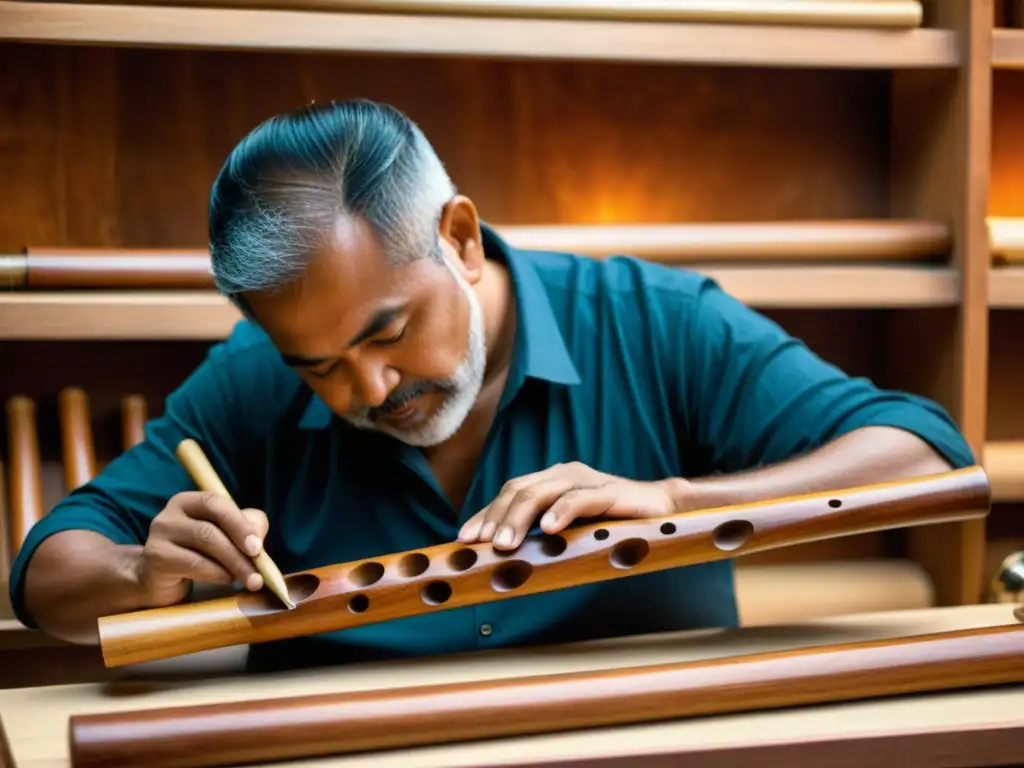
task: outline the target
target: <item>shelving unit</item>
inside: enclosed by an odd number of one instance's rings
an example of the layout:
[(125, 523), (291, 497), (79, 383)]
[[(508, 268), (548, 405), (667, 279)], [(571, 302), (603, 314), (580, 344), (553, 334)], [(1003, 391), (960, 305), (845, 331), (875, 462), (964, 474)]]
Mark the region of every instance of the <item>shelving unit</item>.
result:
[[(196, 253), (205, 243), (205, 201), (213, 174), (236, 141), (262, 118), (312, 100), (365, 96), (393, 103), (422, 125), (462, 191), (474, 198), (485, 219), (529, 247), (632, 254), (711, 274), (738, 298), (760, 309), (848, 373), (934, 398), (954, 415), (980, 460), (992, 463), (1001, 521), (1018, 495), (1024, 470), (1010, 441), (1024, 440), (1024, 410), (1012, 401), (1024, 382), (1024, 355), (1010, 353), (1024, 335), (1024, 265), (997, 264), (990, 219), (1024, 217), (1024, 71), (1024, 30), (1001, 28), (1004, 5), (986, 0), (874, 0), (876, 7), (922, 9), (918, 22), (774, 19), (764, 18), (631, 18), (620, 8), (614, 16), (531, 15), (527, 9), (496, 16), (437, 0), (430, 12), (382, 12), (372, 2), (243, 0), (118, 3), (0, 1), (0, 110), (10, 122), (0, 145), (11, 195), (0, 213), (0, 273), (13, 283), (0, 297), (0, 350), (12, 374), (0, 381), (0, 397), (29, 394), (37, 408), (44, 507), (64, 494), (57, 393), (71, 385), (88, 391), (98, 466), (121, 451), (121, 396), (142, 395), (151, 412), (238, 318), (236, 312), (208, 288), (38, 288), (14, 278), (19, 255), (59, 247), (111, 253), (154, 248)], [(866, 536), (786, 552), (750, 562), (909, 560), (921, 567), (940, 605), (981, 601), (989, 575), (986, 525), (972, 523)]]
[(984, 579), (990, 580), (1007, 554), (1024, 549), (1024, 526), (1021, 521), (1024, 510), (1024, 411), (1019, 394), (1024, 383), (1024, 224), (1024, 155), (1019, 141), (1024, 124), (1024, 2), (1007, 0), (994, 8), (990, 180), (987, 216), (989, 221), (991, 262), (989, 293), (990, 308), (989, 375), (986, 427), (986, 466), (992, 475), (994, 496), (997, 501), (988, 522), (988, 550)]

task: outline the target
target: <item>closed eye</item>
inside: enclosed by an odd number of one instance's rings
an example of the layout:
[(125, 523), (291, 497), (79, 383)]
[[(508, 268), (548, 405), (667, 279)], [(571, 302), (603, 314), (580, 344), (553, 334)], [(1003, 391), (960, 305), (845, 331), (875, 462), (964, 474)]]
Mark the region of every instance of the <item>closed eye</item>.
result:
[(389, 337), (377, 339), (373, 340), (372, 344), (383, 346), (394, 344), (401, 340), (404, 336), (408, 326), (406, 325), (396, 334)]

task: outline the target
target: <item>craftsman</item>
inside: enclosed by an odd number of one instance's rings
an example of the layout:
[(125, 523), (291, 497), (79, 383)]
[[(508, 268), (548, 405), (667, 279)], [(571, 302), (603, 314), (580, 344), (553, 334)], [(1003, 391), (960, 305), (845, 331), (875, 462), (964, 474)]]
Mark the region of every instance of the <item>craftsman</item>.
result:
[[(209, 209), (210, 254), (217, 285), (247, 317), (166, 400), (164, 413), (147, 424), (146, 441), (118, 458), (33, 527), (12, 569), (11, 598), (21, 621), (73, 642), (96, 643), (96, 617), (187, 600), (193, 581), (262, 587), (249, 555), (262, 543), (284, 573), (461, 540), (513, 550), (530, 530), (553, 532), (601, 518), (643, 517), (922, 475), (974, 464), (972, 453), (950, 417), (933, 402), (848, 376), (702, 275), (626, 257), (603, 259), (515, 249), (482, 221), (472, 199), (458, 193), (421, 130), (396, 108), (366, 101), (311, 105), (261, 124), (235, 147), (213, 184)], [(248, 667), (261, 670), (738, 623), (732, 563), (727, 560), (384, 622), (325, 635), (255, 646)], [(173, 451), (186, 436), (198, 441), (242, 510), (197, 491)]]

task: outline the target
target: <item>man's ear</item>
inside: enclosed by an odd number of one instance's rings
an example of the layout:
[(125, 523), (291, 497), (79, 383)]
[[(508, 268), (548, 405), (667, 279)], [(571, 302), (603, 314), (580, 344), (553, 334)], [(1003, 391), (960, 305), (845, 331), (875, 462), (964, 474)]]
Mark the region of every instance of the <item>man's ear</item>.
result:
[(481, 278), (485, 258), (481, 240), (480, 221), (474, 203), (466, 196), (456, 195), (444, 207), (439, 223), (439, 233), (454, 252), (456, 266), (470, 285), (474, 285)]

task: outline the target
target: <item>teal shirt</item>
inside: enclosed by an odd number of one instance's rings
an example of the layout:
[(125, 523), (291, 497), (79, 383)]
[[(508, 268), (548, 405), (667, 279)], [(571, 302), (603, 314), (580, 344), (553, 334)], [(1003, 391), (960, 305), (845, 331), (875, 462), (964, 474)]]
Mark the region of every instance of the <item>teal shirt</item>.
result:
[[(266, 335), (243, 320), (167, 400), (163, 414), (147, 423), (145, 441), (116, 459), (91, 482), (70, 494), (31, 530), (13, 566), (10, 594), (19, 619), (32, 626), (21, 596), (26, 565), (39, 543), (57, 531), (76, 528), (96, 531), (123, 545), (144, 543), (150, 521), (175, 493), (195, 488), (173, 453), (182, 438), (196, 438), (238, 503), (267, 511), (271, 524), (265, 548), (285, 573), (452, 542), (462, 524), (498, 494), (506, 481), (563, 462), (579, 461), (606, 473), (641, 480), (728, 473), (773, 464), (803, 454), (859, 427), (885, 425), (907, 429), (930, 443), (956, 467), (973, 464), (971, 451), (949, 416), (929, 399), (880, 389), (825, 362), (774, 323), (725, 294), (710, 278), (628, 257), (593, 260), (576, 255), (515, 250), (485, 226), (485, 252), (510, 267), (519, 322), (511, 373), (464, 506), (455, 510), (436, 483), (421, 453), (381, 434), (357, 431), (336, 418), (281, 359)], [(253, 646), (250, 669), (280, 669), (287, 657), (303, 664), (332, 663), (711, 626), (737, 624), (732, 562), (720, 561), (389, 621), (318, 636)]]

